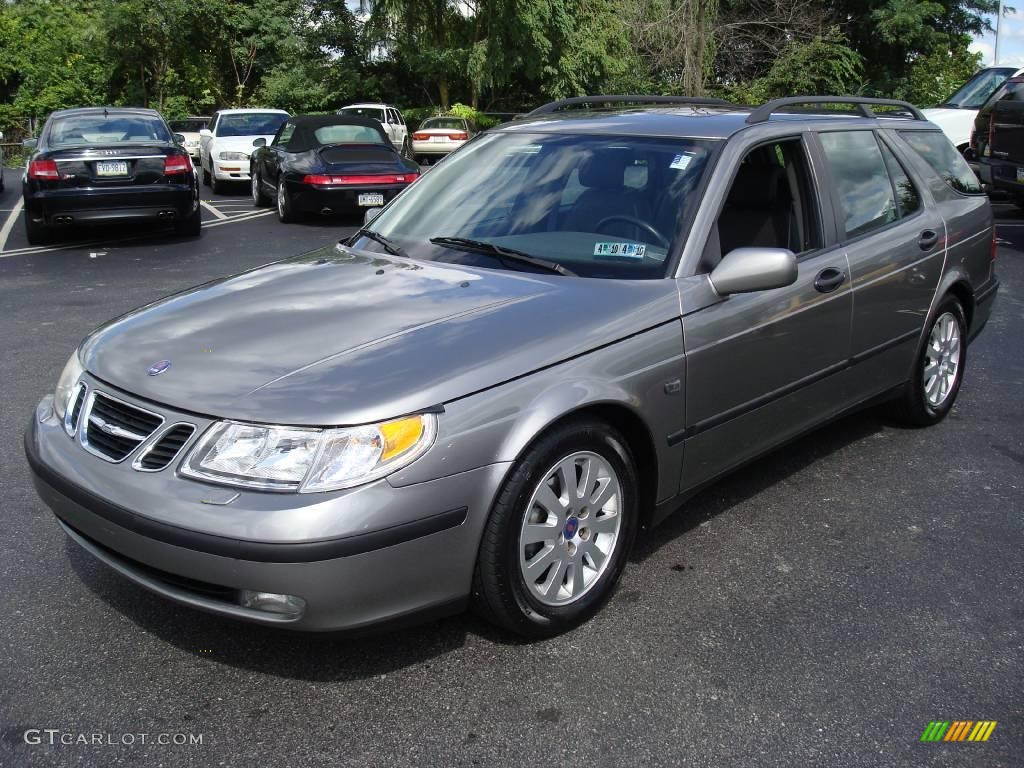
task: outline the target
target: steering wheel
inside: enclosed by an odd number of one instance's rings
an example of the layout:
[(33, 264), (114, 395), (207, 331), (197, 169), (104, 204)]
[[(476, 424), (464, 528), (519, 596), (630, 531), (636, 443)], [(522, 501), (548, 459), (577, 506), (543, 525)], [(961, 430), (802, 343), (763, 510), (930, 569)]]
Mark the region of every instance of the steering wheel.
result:
[(656, 242), (668, 251), (670, 244), (668, 240), (650, 224), (637, 218), (625, 215), (614, 215), (603, 218), (596, 226), (595, 230), (600, 232), (602, 226), (613, 221), (620, 221), (628, 223), (645, 231), (651, 235), (656, 241)]

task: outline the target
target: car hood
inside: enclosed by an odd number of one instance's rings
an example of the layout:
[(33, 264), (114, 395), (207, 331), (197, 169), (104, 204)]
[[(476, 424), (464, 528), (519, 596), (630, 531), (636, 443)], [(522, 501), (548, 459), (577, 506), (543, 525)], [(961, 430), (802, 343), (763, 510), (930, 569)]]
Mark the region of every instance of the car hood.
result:
[(264, 138), (268, 144), (273, 140), (274, 135), (254, 135), (250, 136), (214, 137), (213, 144), (215, 151), (239, 151), (250, 155), (254, 150), (253, 141), (259, 138)]
[[(679, 317), (679, 297), (673, 280), (605, 280), (487, 269), (398, 258), (357, 251), (338, 245), (272, 264), (178, 294), (114, 320), (88, 337), (80, 350), (84, 366), (95, 377), (136, 396), (198, 414), (249, 421), (311, 425), (342, 425), (372, 422), (435, 406), (567, 359)], [(171, 365), (160, 375), (148, 376), (150, 366), (166, 359)]]
[(922, 110), (928, 120), (942, 129), (948, 135), (952, 132), (956, 134), (957, 138), (952, 140), (956, 143), (962, 143), (969, 139), (969, 135), (978, 113), (977, 109), (960, 109), (935, 107)]

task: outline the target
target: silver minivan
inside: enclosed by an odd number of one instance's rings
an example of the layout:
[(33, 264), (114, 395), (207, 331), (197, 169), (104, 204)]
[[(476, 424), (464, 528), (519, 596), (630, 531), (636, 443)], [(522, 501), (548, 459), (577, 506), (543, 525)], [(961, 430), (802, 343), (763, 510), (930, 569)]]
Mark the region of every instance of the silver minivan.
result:
[(32, 417), (24, 442), (38, 491), (70, 538), (128, 578), (179, 603), (264, 624), (306, 630), (352, 629), (458, 610), (469, 605), (510, 631), (534, 638), (565, 631), (592, 616), (612, 592), (638, 530), (655, 526), (701, 487), (759, 455), (851, 410), (882, 403), (907, 424), (926, 426), (940, 422), (953, 407), (965, 370), (968, 343), (986, 324), (997, 288), (992, 212), (977, 180), (943, 134), (906, 103), (842, 97), (791, 97), (750, 109), (708, 99), (596, 96), (557, 102), (474, 139), (412, 185), (344, 242), (185, 291), (112, 321), (86, 337)]

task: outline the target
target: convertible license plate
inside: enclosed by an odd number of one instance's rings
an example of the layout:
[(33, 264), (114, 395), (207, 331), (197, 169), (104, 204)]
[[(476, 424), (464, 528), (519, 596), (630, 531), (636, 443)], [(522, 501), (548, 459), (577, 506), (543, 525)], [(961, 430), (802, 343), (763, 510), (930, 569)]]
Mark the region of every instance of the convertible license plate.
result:
[(128, 163), (125, 161), (99, 161), (96, 165), (96, 172), (97, 176), (128, 176)]
[(1024, 167), (1016, 167), (1016, 181), (1019, 183), (1024, 183)]
[(384, 196), (380, 193), (363, 193), (358, 196), (358, 206), (375, 207), (384, 206)]

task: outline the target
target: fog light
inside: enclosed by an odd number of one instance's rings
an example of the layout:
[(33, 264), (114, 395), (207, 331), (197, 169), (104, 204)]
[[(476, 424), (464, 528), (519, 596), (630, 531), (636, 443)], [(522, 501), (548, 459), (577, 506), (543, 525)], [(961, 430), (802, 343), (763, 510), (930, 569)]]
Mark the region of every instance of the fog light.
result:
[(306, 604), (304, 599), (296, 596), (248, 590), (240, 590), (239, 602), (243, 607), (255, 610), (287, 616), (298, 616), (302, 614)]

